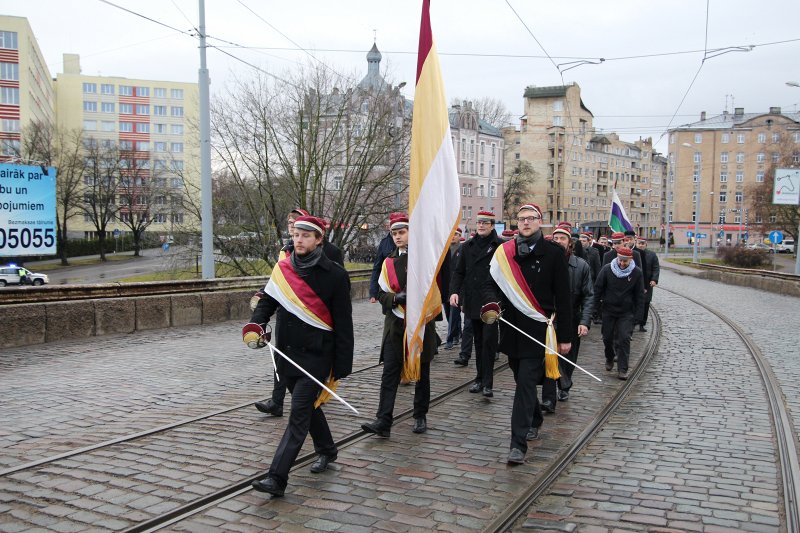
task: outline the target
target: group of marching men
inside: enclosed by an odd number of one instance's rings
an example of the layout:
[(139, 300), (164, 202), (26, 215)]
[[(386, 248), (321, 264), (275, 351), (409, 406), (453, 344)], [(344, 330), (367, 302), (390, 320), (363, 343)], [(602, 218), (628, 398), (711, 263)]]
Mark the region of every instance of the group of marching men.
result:
[[(446, 348), (460, 335), (463, 346), (470, 328), (476, 357), (476, 377), (469, 391), (492, 399), (494, 363), (498, 351), (506, 354), (516, 382), (511, 418), (510, 464), (524, 463), (529, 441), (537, 438), (544, 412), (555, 412), (556, 401), (568, 400), (581, 337), (587, 335), (593, 318), (601, 317), (607, 371), (612, 371), (616, 360), (619, 379), (627, 379), (630, 339), (636, 323), (643, 331), (652, 290), (658, 280), (658, 258), (633, 236), (613, 233), (611, 247), (585, 233), (573, 240), (570, 224), (559, 224), (549, 236), (541, 230), (542, 209), (530, 202), (517, 209), (517, 233), (506, 238), (496, 235), (494, 214), (485, 210), (478, 213), (475, 236), (460, 244), (458, 230), (438, 276), (449, 331)], [(309, 432), (318, 456), (310, 471), (323, 473), (339, 454), (321, 406), (335, 391), (339, 381), (351, 373), (354, 345), (350, 283), (340, 250), (325, 239), (325, 221), (297, 208), (288, 216), (290, 242), (283, 248), (266, 287), (254, 295), (252, 320), (243, 329), (243, 339), (252, 349), (269, 345), (276, 355), (273, 397), (254, 406), (262, 412), (281, 417), (286, 388), (292, 393), (290, 418), (266, 477), (253, 482), (254, 489), (279, 497), (285, 493), (289, 472)], [(386, 438), (390, 437), (395, 399), (401, 379), (414, 376), (413, 433), (426, 433), (430, 393), (430, 364), (440, 342), (433, 319), (426, 324), (422, 350), (415, 371), (409, 372), (404, 336), (408, 250), (408, 216), (400, 212), (390, 215), (390, 233), (379, 246), (373, 303), (379, 303), (385, 316), (380, 358), (383, 364), (379, 403), (375, 420), (362, 425), (362, 430)], [(455, 320), (464, 312), (464, 334), (453, 334)], [(276, 341), (271, 343), (270, 318), (275, 315)], [(463, 350), (455, 364), (466, 366)], [(538, 400), (537, 386), (542, 385), (542, 402)]]

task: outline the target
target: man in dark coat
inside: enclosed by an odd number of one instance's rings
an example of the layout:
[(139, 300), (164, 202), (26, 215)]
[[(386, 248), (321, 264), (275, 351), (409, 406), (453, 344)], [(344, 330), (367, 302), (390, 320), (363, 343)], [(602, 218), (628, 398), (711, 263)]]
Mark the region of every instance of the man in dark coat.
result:
[(377, 248), (371, 275), (369, 292), (370, 298), (370, 303), (376, 303), (378, 298), (379, 290), (378, 280), (380, 275), (384, 259), (390, 255), (395, 249), (394, 242), (390, 230), (380, 241)]
[[(251, 323), (266, 325), (274, 313), (282, 307), (286, 314), (277, 324), (277, 347), (318, 381), (331, 383), (350, 375), (352, 368), (354, 341), (349, 277), (344, 268), (327, 258), (322, 251), (324, 222), (315, 217), (304, 216), (296, 218), (293, 235), (294, 247), (291, 256), (277, 265), (251, 318)], [(321, 406), (316, 408), (314, 404), (322, 389), (319, 385), (276, 353), (281, 380), (285, 381), (292, 394), (292, 407), (287, 427), (277, 449), (267, 476), (252, 483), (255, 489), (276, 496), (282, 496), (288, 481), (289, 472), (300, 451), (306, 437), (310, 433), (319, 457), (310, 470), (316, 473), (324, 471), (330, 462), (335, 461), (338, 452)], [(292, 297), (304, 304), (300, 307)]]
[[(404, 362), (405, 354), (404, 346), (406, 290), (408, 255), (408, 218), (405, 214), (393, 213), (390, 227), (396, 249), (385, 261), (379, 280), (380, 291), (378, 297), (385, 317), (381, 352), (381, 356), (384, 366), (381, 381), (380, 395), (376, 418), (373, 422), (362, 424), (363, 430), (385, 438), (389, 437), (393, 421), (393, 411)], [(430, 402), (430, 363), (433, 359), (436, 346), (435, 321), (430, 321), (425, 327), (422, 352), (420, 358), (420, 379), (415, 383), (413, 433), (424, 433), (427, 429), (426, 417)]]
[[(591, 269), (586, 261), (578, 257), (573, 252), (573, 242), (571, 238), (571, 227), (567, 224), (560, 224), (553, 232), (553, 241), (564, 248), (568, 263), (570, 286), (572, 315), (574, 328), (571, 337), (571, 349), (565, 357), (572, 362), (576, 364), (582, 336), (588, 335), (591, 322), (591, 318), (593, 302), (593, 281), (591, 275)], [(542, 411), (554, 413), (556, 405), (556, 400), (565, 401), (569, 398), (569, 391), (572, 385), (572, 376), (575, 367), (565, 362), (560, 362), (560, 372), (563, 376), (558, 380), (545, 378), (542, 388)], [(559, 391), (556, 395), (557, 382)]]
[(628, 362), (630, 350), (630, 341), (634, 325), (642, 313), (644, 301), (644, 290), (642, 270), (635, 266), (632, 260), (632, 250), (621, 245), (617, 250), (617, 256), (608, 264), (603, 267), (598, 275), (594, 289), (595, 306), (602, 300), (603, 304), (602, 329), (607, 372), (613, 370), (615, 357), (617, 358), (619, 379), (626, 380), (628, 376)]
[(584, 232), (578, 235), (586, 257), (586, 262), (589, 264), (591, 273), (591, 281), (594, 282), (599, 271), (602, 266), (602, 264), (599, 251), (594, 245), (592, 241), (592, 234), (589, 232)]
[(466, 320), (471, 320), (473, 340), (475, 348), (477, 373), (473, 384), (468, 391), (472, 393), (482, 393), (485, 398), (493, 397), (493, 376), (495, 355), (497, 351), (498, 333), (496, 324), (486, 324), (481, 321), (480, 312), (483, 301), (482, 287), (489, 279), (489, 264), (495, 251), (503, 242), (494, 229), (495, 214), (488, 211), (480, 211), (477, 216), (477, 234), (464, 244), (453, 273), (450, 285), (450, 305), (462, 307)]
[(643, 312), (639, 321), (639, 331), (644, 332), (648, 331), (645, 327), (648, 317), (650, 304), (652, 300), (654, 287), (657, 286), (660, 273), (660, 266), (657, 254), (647, 248), (647, 241), (644, 239), (639, 239), (637, 243), (637, 247), (642, 259), (641, 270), (642, 268), (645, 293), (645, 298)]
[(455, 267), (458, 251), (461, 246), (462, 229), (457, 228), (450, 244), (448, 255), (448, 260), (449, 266), (448, 270), (450, 277), (443, 277), (442, 280), (447, 282), (446, 289), (443, 283), (442, 290), (442, 294), (447, 297), (448, 301), (444, 304), (447, 312), (448, 330), (446, 340), (445, 349), (452, 349), (455, 345), (460, 343), (462, 331), (461, 311), (459, 307), (450, 305), (449, 300), (449, 283), (452, 276), (452, 268)]
[[(540, 228), (542, 213), (540, 208), (534, 204), (524, 204), (518, 211), (519, 234), (496, 251), (492, 262), (490, 278), (484, 285), (485, 304), (481, 310), (482, 319), (491, 321), (491, 308), (502, 309), (504, 319), (542, 343), (546, 341), (547, 322), (555, 311), (559, 353), (569, 353), (573, 329), (568, 268), (564, 250), (558, 245), (544, 239)], [(508, 355), (516, 386), (511, 417), (511, 441), (508, 463), (524, 463), (528, 437), (532, 439), (538, 435), (530, 435), (530, 428), (541, 426), (541, 411), (537, 398), (537, 385), (542, 383), (545, 376), (545, 352), (543, 347), (501, 321), (500, 351)], [(520, 299), (519, 294), (526, 294), (525, 299)]]
[[(283, 416), (283, 406), (286, 393), (286, 381), (277, 379), (273, 374), (273, 388), (271, 396), (266, 402), (259, 401), (254, 404), (257, 410), (263, 413), (278, 417)], [(279, 260), (290, 257), (294, 247), (293, 240), (294, 224), (297, 218), (303, 216), (310, 216), (306, 209), (296, 208), (289, 212), (287, 220), (289, 239), (279, 253)], [(340, 249), (329, 241), (323, 236), (322, 250), (325, 256), (332, 261), (344, 267), (343, 255)], [(284, 317), (283, 309), (278, 309), (275, 322), (280, 323)], [(251, 301), (257, 305), (257, 301), (263, 296), (263, 291), (259, 290)], [(256, 308), (251, 304), (251, 308)]]
[(635, 248), (635, 241), (628, 238), (621, 232), (616, 232), (611, 235), (612, 248), (605, 253), (603, 257), (603, 265), (609, 264), (613, 259), (617, 257), (617, 254), (620, 247), (624, 247), (632, 250), (632, 254), (633, 260), (636, 266), (641, 266), (641, 257), (639, 253)]

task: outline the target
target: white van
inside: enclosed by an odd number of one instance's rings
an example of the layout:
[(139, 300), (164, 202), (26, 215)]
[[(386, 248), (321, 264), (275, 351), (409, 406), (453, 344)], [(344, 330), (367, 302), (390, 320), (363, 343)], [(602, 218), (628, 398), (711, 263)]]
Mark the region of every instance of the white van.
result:
[(26, 277), (27, 283), (37, 286), (49, 283), (49, 277), (45, 274), (35, 273), (23, 267), (20, 267), (12, 264), (0, 267), (0, 287), (3, 287), (7, 285), (20, 284), (20, 270), (24, 271)]
[(776, 249), (778, 253), (795, 253), (795, 241), (792, 239), (784, 239), (781, 244), (776, 245)]

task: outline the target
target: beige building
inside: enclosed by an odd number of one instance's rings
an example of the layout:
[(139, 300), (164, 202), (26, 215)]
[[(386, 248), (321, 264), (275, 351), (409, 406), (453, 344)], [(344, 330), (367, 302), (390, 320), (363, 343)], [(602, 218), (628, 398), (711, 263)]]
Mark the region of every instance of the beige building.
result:
[(55, 116), (55, 98), (50, 74), (32, 30), (26, 17), (0, 16), (0, 161), (7, 161), (20, 154), (21, 132), (24, 127), (34, 121), (53, 124)]
[[(745, 113), (743, 108), (736, 108), (732, 114), (727, 112), (709, 118), (703, 111), (699, 121), (669, 130), (669, 158), (673, 183), (672, 229), (677, 246), (690, 244), (691, 239), (686, 232), (694, 232), (699, 207), (699, 233), (707, 235), (699, 242), (703, 246), (710, 247), (725, 243), (735, 243), (749, 233), (751, 243), (754, 237), (749, 224), (767, 222), (749, 217), (751, 199), (747, 195), (753, 185), (763, 182), (769, 165), (779, 159), (781, 150), (800, 145), (800, 113), (783, 113), (779, 107), (771, 107), (768, 112)], [(794, 153), (794, 164), (800, 164), (800, 151)]]
[(592, 114), (581, 98), (579, 85), (525, 88), (524, 114), (519, 127), (504, 130), (506, 142), (506, 181), (511, 170), (521, 162), (527, 162), (532, 170), (527, 182), (528, 198), (543, 207), (545, 227), (566, 221), (577, 227), (597, 233), (607, 233), (614, 185), (633, 226), (640, 236), (655, 239), (659, 236), (663, 218), (661, 206), (666, 160), (653, 150), (651, 139), (641, 139), (633, 143), (622, 141), (615, 133), (602, 133), (595, 131)]
[[(122, 221), (126, 217), (142, 216), (145, 212), (154, 219), (146, 231), (167, 234), (194, 226), (198, 223), (190, 218), (189, 211), (183, 207), (182, 198), (199, 190), (199, 143), (197, 134), (191, 127), (199, 122), (199, 93), (198, 84), (101, 76), (81, 75), (79, 55), (64, 54), (64, 72), (58, 74), (55, 82), (57, 119), (58, 125), (68, 130), (81, 129), (87, 142), (116, 146), (137, 162), (136, 180), (125, 185), (132, 187), (147, 187), (157, 183), (164, 193), (147, 198), (146, 202), (156, 202), (160, 205), (118, 205), (117, 219), (109, 223), (108, 230), (131, 231)], [(89, 217), (74, 217), (70, 225), (72, 236), (92, 237), (96, 230)], [(120, 189), (120, 198), (133, 196), (128, 190)]]
[(449, 119), (454, 152), (456, 158), (461, 196), (461, 212), (460, 227), (467, 233), (475, 230), (477, 213), (484, 210), (495, 212), (498, 221), (503, 220), (504, 162), (504, 139), (501, 131), (480, 119), (471, 102), (466, 101), (461, 104), (452, 106), (449, 111)]

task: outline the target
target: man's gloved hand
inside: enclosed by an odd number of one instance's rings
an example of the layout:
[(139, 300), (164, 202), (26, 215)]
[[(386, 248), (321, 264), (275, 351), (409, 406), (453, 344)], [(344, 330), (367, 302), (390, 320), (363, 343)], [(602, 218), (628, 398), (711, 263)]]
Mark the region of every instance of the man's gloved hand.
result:
[(262, 348), (267, 345), (271, 339), (271, 326), (252, 323), (247, 323), (242, 329), (243, 342), (249, 347), (253, 349), (257, 349)]
[(396, 306), (405, 305), (407, 300), (407, 295), (405, 291), (402, 291), (394, 295), (393, 304), (396, 308)]
[(501, 313), (501, 309), (499, 303), (495, 302), (491, 302), (482, 306), (480, 312), (480, 317), (483, 322), (487, 324), (492, 324), (496, 322)]

